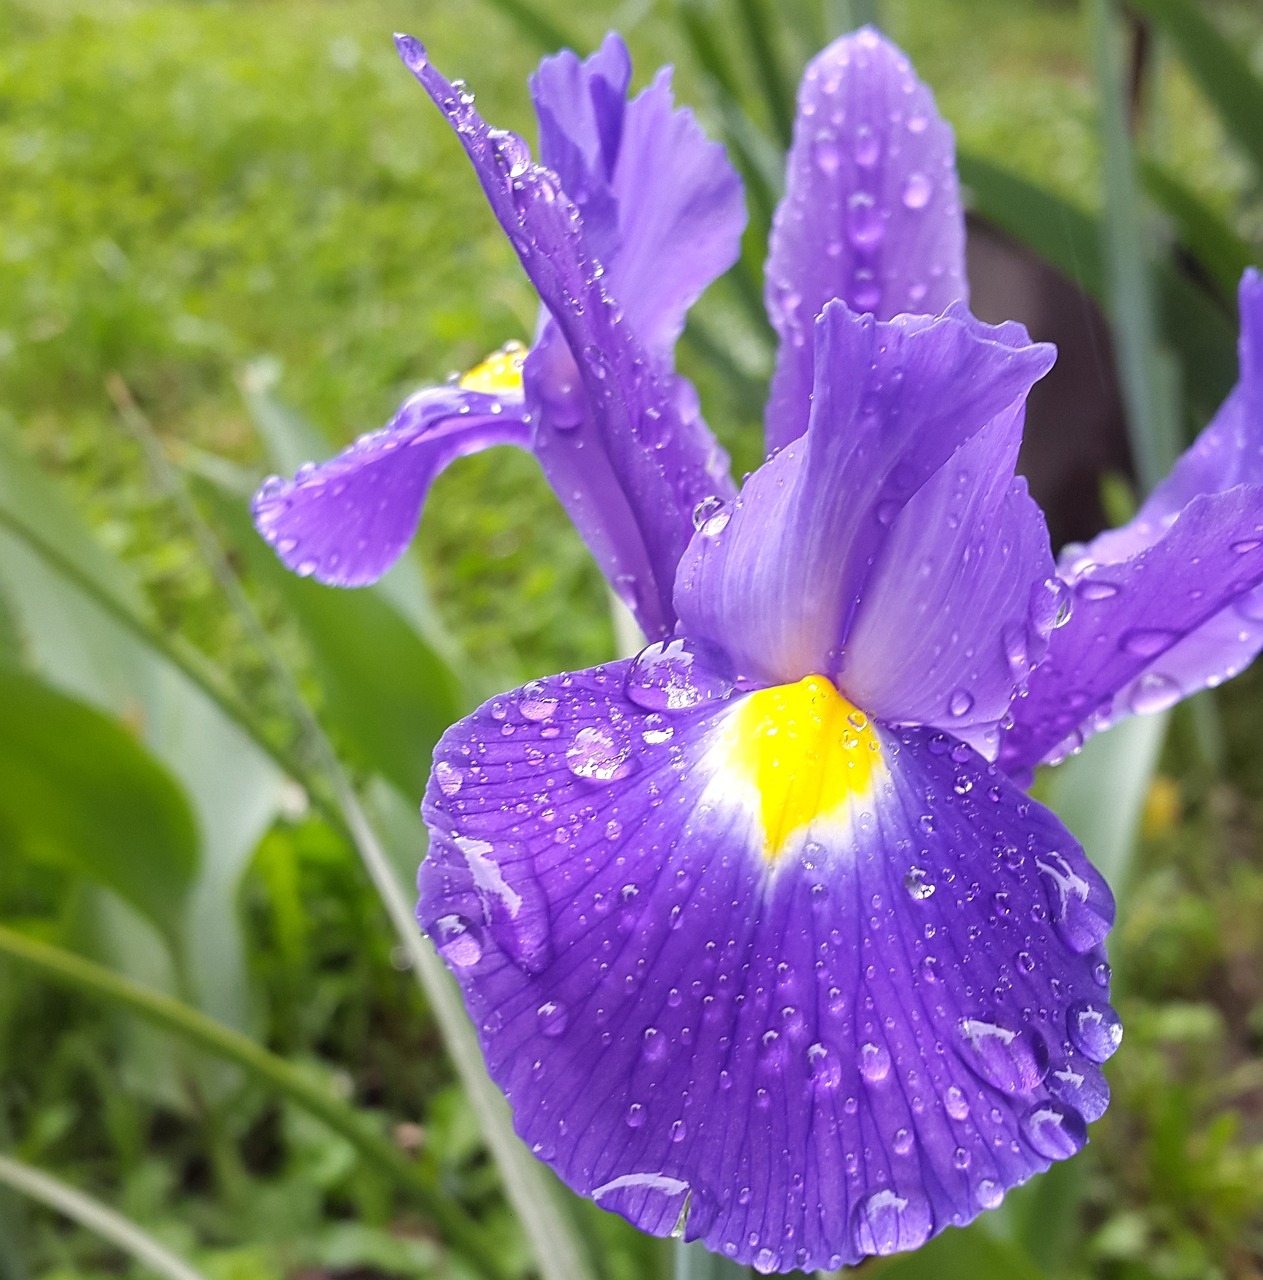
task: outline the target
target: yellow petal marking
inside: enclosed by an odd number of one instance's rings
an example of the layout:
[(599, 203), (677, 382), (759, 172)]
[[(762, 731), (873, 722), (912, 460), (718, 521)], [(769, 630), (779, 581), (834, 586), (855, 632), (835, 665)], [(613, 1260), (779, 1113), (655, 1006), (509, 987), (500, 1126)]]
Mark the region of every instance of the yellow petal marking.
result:
[(875, 783), (886, 771), (877, 736), (864, 713), (842, 696), (828, 679), (812, 675), (792, 684), (773, 687), (750, 694), (725, 722), (722, 766), (755, 796), (764, 836), (764, 857), (775, 862), (795, 834), (818, 820), (844, 817), (852, 800), (868, 797)]
[(527, 349), (521, 342), (511, 341), (460, 377), (459, 383), (460, 389), (489, 394), (523, 394), (522, 371)]

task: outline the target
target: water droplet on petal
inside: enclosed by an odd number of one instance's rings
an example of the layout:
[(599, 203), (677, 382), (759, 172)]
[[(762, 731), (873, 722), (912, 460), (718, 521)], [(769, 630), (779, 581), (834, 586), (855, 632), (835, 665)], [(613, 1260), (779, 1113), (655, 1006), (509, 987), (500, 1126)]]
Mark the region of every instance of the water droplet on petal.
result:
[(903, 877), (903, 884), (910, 897), (915, 901), (924, 901), (932, 897), (936, 890), (936, 885), (928, 879), (928, 873), (922, 868), (913, 865)]
[(721, 511), (725, 504), (723, 499), (715, 495), (711, 495), (701, 500), (693, 509), (692, 520), (694, 529), (700, 531)]
[(991, 1210), (999, 1207), (1004, 1198), (1004, 1188), (995, 1180), (983, 1178), (975, 1186), (975, 1197), (980, 1207), (985, 1210)]
[(1124, 633), (1120, 641), (1120, 647), (1126, 652), (1135, 656), (1146, 658), (1156, 657), (1174, 644), (1179, 638), (1179, 633), (1169, 629), (1157, 628), (1133, 628)]
[(1079, 1000), (1073, 1003), (1067, 1011), (1067, 1025), (1071, 1040), (1084, 1055), (1095, 1062), (1104, 1062), (1115, 1052), (1121, 1043), (1123, 1035), (1123, 1027), (1116, 1011), (1108, 1004), (1102, 1001)]
[(857, 1204), (852, 1217), (852, 1233), (855, 1246), (860, 1253), (881, 1256), (917, 1248), (927, 1240), (933, 1231), (933, 1216), (928, 1200), (920, 1193), (911, 1191), (903, 1197), (890, 1188), (884, 1188), (867, 1196)]
[(944, 1096), (944, 1107), (950, 1117), (956, 1120), (962, 1120), (968, 1117), (970, 1109), (969, 1104), (962, 1090), (957, 1085), (951, 1085), (947, 1090)]
[(445, 796), (452, 797), (460, 791), (464, 778), (463, 771), (457, 766), (447, 761), (440, 761), (435, 764), (434, 771), (434, 776), (440, 790)]
[(628, 668), (625, 684), (627, 697), (642, 708), (652, 711), (685, 710), (709, 701), (728, 698), (735, 685), (723, 656), (709, 645), (678, 638), (649, 645), (639, 653)]
[(1062, 1160), (1076, 1154), (1087, 1142), (1086, 1124), (1080, 1113), (1068, 1104), (1055, 1098), (1034, 1105), (1021, 1119), (1021, 1129), (1027, 1140), (1039, 1154), (1050, 1160)]
[(548, 1001), (537, 1008), (537, 1017), (540, 1029), (545, 1036), (552, 1037), (560, 1036), (565, 1030), (568, 1024), (568, 1011), (565, 1005), (558, 1001)]
[(1036, 1088), (1045, 1077), (1049, 1064), (1049, 1053), (1043, 1038), (1031, 1028), (1016, 1030), (980, 1019), (963, 1019), (957, 1026), (964, 1047), (962, 1058), (983, 1080), (1008, 1093), (1016, 1093)]
[(1036, 865), (1045, 887), (1051, 918), (1063, 940), (1075, 951), (1084, 954), (1103, 941), (1113, 923), (1114, 906), (1112, 897), (1102, 883), (1080, 874), (1061, 852), (1051, 851), (1036, 858)]
[(908, 178), (905, 184), (902, 197), (905, 207), (911, 210), (918, 210), (924, 208), (929, 201), (933, 190), (933, 183), (926, 175), (920, 172), (914, 172)]
[(827, 1090), (836, 1089), (841, 1081), (842, 1073), (838, 1055), (821, 1042), (811, 1044), (807, 1051), (807, 1055), (812, 1081), (819, 1088)]
[(859, 1069), (865, 1080), (874, 1083), (880, 1082), (888, 1076), (891, 1066), (890, 1053), (884, 1044), (865, 1042), (859, 1049)]
[(581, 728), (566, 752), (567, 767), (576, 776), (590, 781), (607, 782), (627, 777), (635, 768), (629, 743), (620, 739), (608, 726), (600, 725)]
[(968, 714), (974, 706), (974, 698), (966, 689), (957, 689), (950, 697), (948, 708), (949, 713), (952, 717), (959, 718)]
[(1129, 709), (1135, 714), (1152, 714), (1165, 710), (1180, 701), (1183, 695), (1181, 687), (1171, 678), (1156, 672), (1146, 672), (1133, 686), (1127, 698)]
[(518, 709), (525, 718), (536, 722), (547, 719), (554, 715), (559, 704), (559, 700), (544, 681), (535, 680), (528, 683), (520, 691)]
[(629, 1107), (625, 1118), (627, 1126), (634, 1129), (643, 1126), (646, 1118), (646, 1114), (644, 1106), (639, 1103), (632, 1103)]
[(482, 957), (483, 947), (480, 929), (471, 921), (460, 914), (450, 914), (439, 918), (429, 929), (440, 955), (451, 965), (458, 967), (469, 967), (477, 963)]
[(1079, 598), (1089, 601), (1099, 601), (1111, 598), (1119, 594), (1120, 588), (1117, 584), (1096, 578), (1084, 578), (1077, 585), (1075, 589)]

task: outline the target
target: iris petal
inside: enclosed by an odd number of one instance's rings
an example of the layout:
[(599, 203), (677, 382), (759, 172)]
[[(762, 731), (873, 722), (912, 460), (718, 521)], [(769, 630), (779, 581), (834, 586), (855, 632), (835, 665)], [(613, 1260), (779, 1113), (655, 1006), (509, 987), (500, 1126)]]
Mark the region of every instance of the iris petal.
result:
[(955, 301), (967, 301), (964, 222), (958, 189), (952, 130), (938, 115), (930, 90), (918, 80), (903, 52), (870, 28), (836, 40), (809, 64), (800, 88), (793, 144), (788, 161), (786, 193), (776, 213), (767, 268), (766, 305), (781, 341), (767, 413), (768, 452), (781, 448), (806, 431), (812, 382), (812, 324), (829, 300), (840, 297), (853, 310), (888, 320), (901, 313), (939, 314)]
[(1074, 589), (1074, 608), (1067, 625), (1054, 633), (1047, 662), (1034, 675), (1028, 696), (1013, 706), (1014, 725), (1005, 738), (1002, 759), (1019, 774), (1077, 748), (1093, 733), (1132, 714), (1161, 711), (1183, 697), (1236, 675), (1263, 649), (1263, 597), (1256, 553), (1260, 544), (1260, 496), (1263, 492), (1263, 278), (1251, 269), (1241, 280), (1240, 380), (1215, 417), (1128, 524), (1101, 534), (1088, 545), (1067, 547), (1060, 556), (1059, 573)]
[(1263, 485), (1242, 485), (1223, 493), (1202, 495), (1192, 500), (1157, 543), (1122, 563), (1087, 567), (1075, 584), (1073, 609), (1067, 624), (1056, 631), (1046, 659), (1031, 676), (1028, 692), (1012, 706), (1013, 726), (1006, 732), (1000, 758), (1015, 774), (1076, 749), (1089, 734), (1131, 714), (1157, 711), (1246, 665), (1263, 640)]
[[(489, 703), (445, 735), (424, 807), (433, 842), (421, 871), (419, 916), (460, 981), (493, 1077), (507, 1093), (522, 1138), (575, 1189), (658, 1235), (674, 1230), (764, 1271), (835, 1266), (911, 1246), (1000, 1202), (1005, 1190), (1079, 1148), (1108, 1095), (1097, 1064), (1118, 1042), (1100, 946), (1113, 916), (1110, 894), (1063, 827), (960, 741), (924, 729), (895, 731), (869, 725), (882, 763), (846, 795), (835, 791), (816, 819), (781, 824), (782, 854), (767, 858), (758, 772), (732, 739), (764, 733), (775, 690), (748, 695), (717, 674), (682, 665), (694, 693), (663, 712), (645, 665), (627, 662), (540, 681)], [(789, 692), (782, 695), (797, 728), (837, 724)]]
[[(669, 370), (647, 360), (642, 344), (603, 280), (604, 269), (587, 242), (583, 220), (555, 173), (532, 162), (527, 144), (515, 134), (489, 128), (473, 107), (472, 94), (458, 90), (437, 72), (416, 40), (397, 38), (402, 58), (450, 123), (469, 156), (490, 203), (552, 318), (564, 342), (543, 339), (527, 364), (527, 396), (536, 429), (534, 449), (555, 489), (599, 559), (612, 546), (619, 555), (602, 559), (602, 567), (649, 637), (669, 635), (675, 620), (671, 596), (675, 568), (692, 532), (692, 512), (707, 497), (732, 491), (725, 457), (702, 420), (690, 387)], [(602, 503), (593, 496), (616, 487), (621, 497), (602, 518)]]
[[(986, 327), (961, 310), (940, 318), (902, 317), (888, 324), (855, 314), (836, 301), (827, 306), (816, 326), (817, 359), (811, 425), (805, 438), (782, 451), (749, 479), (736, 504), (704, 522), (680, 565), (675, 604), (686, 634), (727, 649), (739, 672), (768, 682), (789, 681), (811, 673), (837, 675), (846, 689), (843, 653), (863, 601), (891, 574), (906, 580), (917, 566), (882, 558), (901, 512), (963, 444), (994, 422), (992, 445), (970, 461), (981, 472), (970, 480), (1004, 504), (1012, 474), (1010, 444), (1020, 431), (1020, 408), (1030, 387), (1051, 365), (1051, 348), (1031, 343), (1020, 326)], [(1023, 532), (1019, 551), (994, 568), (1003, 584), (1018, 583), (1023, 597), (1047, 573), (1034, 539)], [(921, 552), (942, 539), (935, 570), (955, 576), (955, 539), (936, 500), (921, 513), (944, 522), (922, 530)], [(945, 630), (965, 621), (955, 611), (972, 609), (963, 591), (949, 592)], [(988, 531), (985, 506), (965, 504), (971, 523), (962, 532), (973, 539)], [(1029, 533), (1035, 519), (1028, 510), (1017, 519)], [(998, 495), (990, 487), (993, 468), (1001, 478)]]
[(530, 432), (521, 395), (499, 395), (448, 387), (425, 390), (407, 400), (384, 429), (365, 436), (328, 462), (302, 468), (291, 482), (275, 476), (264, 484), (251, 504), (256, 526), (289, 569), (330, 585), (355, 588), (378, 580), (400, 556), (415, 534), (426, 493), (438, 473), (454, 459), (501, 443), (527, 447)]

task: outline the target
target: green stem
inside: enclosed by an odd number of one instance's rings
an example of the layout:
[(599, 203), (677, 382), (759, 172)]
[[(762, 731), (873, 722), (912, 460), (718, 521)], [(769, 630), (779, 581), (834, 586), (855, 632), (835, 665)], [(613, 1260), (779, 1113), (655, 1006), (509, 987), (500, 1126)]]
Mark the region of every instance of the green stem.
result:
[(251, 1039), (171, 997), (146, 988), (84, 958), (0, 925), (0, 953), (36, 968), (53, 979), (122, 1006), (175, 1035), (233, 1063), (305, 1109), (349, 1141), (365, 1159), (413, 1195), (456, 1252), (463, 1252), (488, 1275), (501, 1275), (505, 1269), (499, 1256), (483, 1241), (481, 1227), (465, 1211), (436, 1191), (434, 1173), (415, 1163), (367, 1123), (356, 1110), (334, 1096), (282, 1058), (266, 1050)]
[(274, 645), (211, 529), (186, 492), (179, 476), (167, 461), (151, 424), (132, 400), (121, 380), (110, 380), (110, 391), (127, 426), (138, 436), (158, 480), (182, 512), (219, 587), (265, 659), (299, 729), (302, 742), (330, 786), (332, 799), (403, 949), (437, 1019), (451, 1059), (481, 1121), (489, 1147), (502, 1172), (505, 1191), (522, 1224), (544, 1280), (580, 1280), (590, 1274), (585, 1252), (559, 1204), (545, 1173), (514, 1132), (505, 1101), (486, 1073), (474, 1031), (447, 971), (418, 928), (410, 902), (336, 752)]
[(206, 1280), (205, 1276), (169, 1250), (131, 1220), (82, 1192), (40, 1171), (0, 1154), (0, 1182), (21, 1193), (55, 1210), (118, 1247), (142, 1264), (170, 1280)]

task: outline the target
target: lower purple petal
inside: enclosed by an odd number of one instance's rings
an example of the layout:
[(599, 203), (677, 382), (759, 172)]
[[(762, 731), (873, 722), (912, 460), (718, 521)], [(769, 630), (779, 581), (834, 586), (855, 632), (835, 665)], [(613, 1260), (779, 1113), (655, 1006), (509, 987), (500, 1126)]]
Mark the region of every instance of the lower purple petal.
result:
[(419, 917), (460, 982), (492, 1075), (507, 1094), (522, 1138), (575, 1189), (657, 1235), (674, 1231), (764, 1271), (837, 1266), (910, 1247), (999, 1203), (1007, 1189), (1080, 1148), (1109, 1095), (1097, 1065), (1119, 1043), (1101, 945), (1113, 916), (1111, 895), (1064, 828), (961, 742), (928, 730), (876, 731), (881, 757), (871, 793), (801, 829), (773, 862), (764, 852), (750, 795), (727, 765), (724, 746), (749, 697), (688, 667), (698, 657), (662, 651), (652, 662), (680, 661), (677, 683), (644, 683), (645, 659), (536, 682), (487, 704), (441, 741), (424, 808), (433, 843), (420, 874)]
[(425, 390), (408, 399), (385, 428), (359, 438), (352, 446), (324, 464), (306, 464), (290, 482), (275, 476), (264, 482), (251, 504), (256, 526), (289, 569), (329, 585), (354, 588), (375, 582), (392, 566), (415, 535), (424, 498), (436, 475), (454, 459), (503, 443), (528, 447), (530, 430), (521, 401), (449, 387)]

